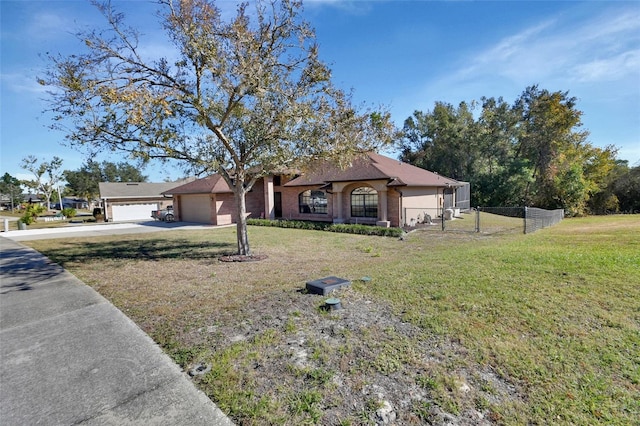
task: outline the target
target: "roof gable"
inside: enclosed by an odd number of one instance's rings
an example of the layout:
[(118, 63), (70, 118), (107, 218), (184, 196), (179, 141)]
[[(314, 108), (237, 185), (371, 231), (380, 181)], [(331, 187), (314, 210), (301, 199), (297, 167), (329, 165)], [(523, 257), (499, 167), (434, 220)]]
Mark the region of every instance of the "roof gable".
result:
[(215, 193), (227, 193), (232, 191), (222, 176), (218, 174), (214, 174), (179, 186), (170, 188), (163, 192), (165, 194), (169, 194), (173, 195), (180, 194), (192, 194)]

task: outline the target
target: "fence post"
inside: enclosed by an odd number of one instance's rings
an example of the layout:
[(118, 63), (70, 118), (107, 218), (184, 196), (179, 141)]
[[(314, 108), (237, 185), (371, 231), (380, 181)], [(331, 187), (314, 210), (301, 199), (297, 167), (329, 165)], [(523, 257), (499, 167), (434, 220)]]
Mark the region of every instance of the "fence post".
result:
[(527, 217), (528, 211), (526, 205), (524, 208), (524, 225), (523, 230), (524, 228), (524, 234), (528, 233), (527, 232)]
[(480, 209), (479, 205), (476, 209), (476, 233), (479, 233), (480, 231)]

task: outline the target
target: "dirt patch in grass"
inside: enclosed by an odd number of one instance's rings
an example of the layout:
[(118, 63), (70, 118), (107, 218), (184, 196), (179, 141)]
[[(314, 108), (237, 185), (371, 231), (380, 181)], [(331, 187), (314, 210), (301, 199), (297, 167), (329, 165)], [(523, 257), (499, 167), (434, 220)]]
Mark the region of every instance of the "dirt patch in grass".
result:
[[(369, 423), (420, 424), (427, 422), (443, 424), (450, 420), (457, 424), (479, 424), (492, 416), (488, 403), (518, 403), (519, 398), (514, 387), (490, 370), (469, 372), (459, 356), (466, 350), (456, 343), (440, 339), (411, 324), (402, 321), (387, 304), (366, 297), (353, 289), (343, 289), (330, 295), (340, 298), (343, 309), (328, 312), (323, 309), (326, 297), (308, 294), (300, 289), (257, 294), (231, 313), (211, 316), (203, 323), (178, 339), (190, 347), (202, 347), (202, 352), (184, 359), (184, 368), (188, 370), (201, 363), (212, 365), (215, 372), (195, 379), (210, 396), (242, 424), (263, 424), (267, 422), (299, 424), (311, 421), (323, 424), (365, 424)], [(298, 397), (314, 391), (317, 397), (304, 408), (295, 409)], [(222, 369), (218, 363), (228, 353), (235, 353), (234, 362)], [(443, 379), (445, 370), (450, 380)], [(247, 414), (246, 407), (254, 407)]]

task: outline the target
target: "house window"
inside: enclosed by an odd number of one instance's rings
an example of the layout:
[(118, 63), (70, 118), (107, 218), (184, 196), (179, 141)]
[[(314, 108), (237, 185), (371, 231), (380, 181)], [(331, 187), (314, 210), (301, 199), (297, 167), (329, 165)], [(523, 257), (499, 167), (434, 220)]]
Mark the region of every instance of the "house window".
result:
[(313, 190), (307, 190), (299, 194), (299, 212), (309, 214), (327, 214), (327, 199), (325, 191)]
[(360, 187), (353, 190), (351, 194), (351, 217), (369, 217), (378, 218), (378, 194), (373, 188), (367, 187)]

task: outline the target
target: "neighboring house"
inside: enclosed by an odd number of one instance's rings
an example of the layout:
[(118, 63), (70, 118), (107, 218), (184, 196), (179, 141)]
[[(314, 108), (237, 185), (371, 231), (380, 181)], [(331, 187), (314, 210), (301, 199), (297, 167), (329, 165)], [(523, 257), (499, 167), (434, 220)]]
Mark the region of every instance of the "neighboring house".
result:
[(59, 210), (63, 208), (85, 209), (89, 209), (89, 203), (85, 198), (80, 198), (62, 197), (62, 206), (58, 202), (50, 204), (50, 208)]
[(21, 204), (34, 204), (39, 205), (46, 206), (46, 202), (40, 199), (40, 197), (38, 194), (28, 193), (23, 193), (21, 197), (22, 197), (22, 201)]
[(161, 193), (176, 186), (181, 182), (158, 183), (138, 182), (100, 182), (99, 187), (101, 204), (107, 221), (122, 221), (151, 220), (151, 212), (154, 210), (160, 210), (172, 205), (172, 200), (170, 196), (166, 196)]
[[(456, 207), (456, 189), (469, 184), (444, 177), (432, 172), (374, 153), (353, 160), (350, 167), (343, 169), (324, 163), (302, 175), (283, 175), (269, 176), (258, 180), (246, 197), (247, 217), (257, 218), (326, 221), (336, 223), (362, 223), (396, 227), (423, 220), (427, 212), (432, 217), (442, 215), (445, 209)], [(221, 175), (213, 175), (167, 190), (163, 194), (173, 196), (174, 213), (177, 220), (218, 225), (234, 223), (236, 208), (233, 193)]]
[[(9, 195), (4, 194), (0, 194), (0, 210), (9, 210), (11, 207), (11, 199)], [(13, 203), (16, 203), (15, 199)]]

